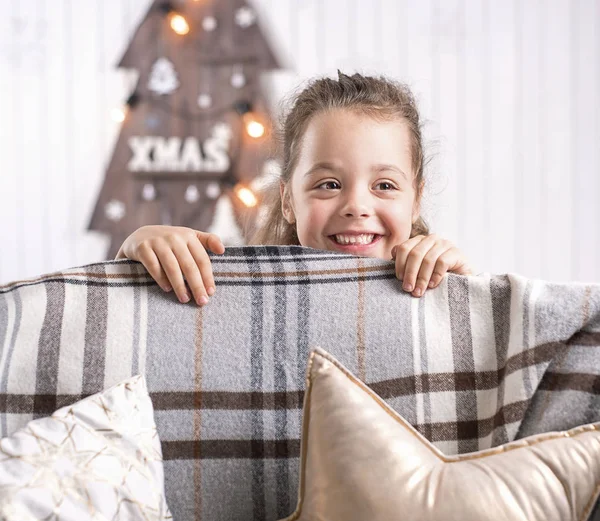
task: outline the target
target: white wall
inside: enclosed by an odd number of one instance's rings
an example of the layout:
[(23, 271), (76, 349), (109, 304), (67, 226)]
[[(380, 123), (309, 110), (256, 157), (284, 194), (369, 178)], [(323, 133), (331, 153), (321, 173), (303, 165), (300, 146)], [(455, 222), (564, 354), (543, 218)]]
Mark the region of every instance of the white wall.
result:
[[(419, 98), (433, 161), (429, 170), (430, 185), (426, 207), (434, 230), (459, 244), (480, 271), (520, 273), (535, 278), (600, 282), (600, 95), (600, 1), (589, 0), (254, 0), (275, 46), (290, 68), (268, 75), (275, 102), (312, 74), (334, 74), (336, 69), (394, 76), (410, 84)], [(149, 5), (149, 0), (0, 0), (0, 195), (0, 283), (103, 259), (107, 239), (85, 230), (120, 126), (110, 118), (110, 110), (124, 102), (133, 85), (132, 75), (114, 68), (133, 30)]]

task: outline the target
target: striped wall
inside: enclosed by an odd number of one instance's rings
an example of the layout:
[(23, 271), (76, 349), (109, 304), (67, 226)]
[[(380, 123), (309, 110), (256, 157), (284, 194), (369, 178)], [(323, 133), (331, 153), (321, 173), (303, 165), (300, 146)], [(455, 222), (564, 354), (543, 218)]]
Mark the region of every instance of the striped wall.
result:
[[(560, 281), (600, 281), (600, 109), (600, 0), (249, 0), (256, 6), (286, 69), (264, 76), (276, 110), (282, 98), (313, 74), (334, 74), (336, 69), (386, 74), (410, 83), (419, 100), (431, 159), (425, 210), (434, 231), (458, 243), (479, 271), (520, 273), (527, 276)], [(114, 66), (150, 0), (0, 0), (0, 147), (0, 283), (103, 259), (107, 238), (85, 231), (119, 128), (109, 112), (123, 102), (135, 82), (135, 73), (116, 70)]]

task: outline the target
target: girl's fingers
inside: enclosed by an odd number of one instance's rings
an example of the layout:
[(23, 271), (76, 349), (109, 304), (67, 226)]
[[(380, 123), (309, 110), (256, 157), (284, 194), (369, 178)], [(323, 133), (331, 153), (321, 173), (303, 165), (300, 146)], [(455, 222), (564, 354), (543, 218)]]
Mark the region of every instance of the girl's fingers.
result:
[(213, 295), (215, 291), (215, 284), (212, 269), (211, 261), (206, 251), (198, 241), (193, 240), (188, 244), (189, 250), (194, 260), (200, 271), (204, 290), (209, 297)]
[(437, 287), (447, 272), (465, 275), (471, 275), (472, 271), (463, 254), (450, 242), (432, 234), (427, 236), (420, 235), (408, 240), (392, 249), (392, 257), (395, 261), (396, 277), (403, 281), (403, 289), (418, 297), (424, 294), (427, 288)]
[(153, 278), (164, 291), (168, 292), (172, 290), (168, 277), (167, 277), (155, 252), (149, 247), (140, 248), (139, 259)]
[[(411, 292), (415, 289), (417, 278), (423, 259), (429, 250), (434, 246), (436, 239), (434, 236), (428, 236), (426, 237), (418, 236), (404, 243), (398, 247), (396, 259), (396, 273), (401, 275), (398, 276), (403, 282), (403, 290)], [(416, 243), (412, 241), (418, 237), (422, 238)]]
[(196, 260), (189, 249), (189, 244), (183, 243), (174, 246), (173, 251), (193, 296), (198, 305), (203, 305), (208, 303), (208, 297), (200, 270)]
[(154, 250), (173, 289), (178, 299), (183, 303), (186, 303), (191, 299), (187, 291), (180, 263), (173, 250), (172, 250), (165, 244), (157, 246)]
[(395, 246), (392, 250), (392, 257), (395, 261), (395, 269), (397, 278), (400, 280), (404, 279), (406, 263), (409, 256), (413, 248), (421, 242), (426, 237), (419, 235), (410, 239), (399, 245)]
[(459, 253), (456, 262), (449, 269), (450, 272), (462, 275), (472, 275), (473, 273), (472, 269), (462, 254)]
[(225, 248), (219, 237), (215, 234), (197, 231), (196, 230), (196, 235), (198, 239), (201, 243), (204, 248), (214, 253), (219, 254), (225, 253)]
[(437, 260), (429, 285), (430, 288), (437, 287), (447, 272), (466, 275), (471, 274), (470, 268), (467, 265), (463, 255), (456, 247), (451, 247), (441, 254)]
[(433, 287), (439, 283), (448, 270), (448, 262), (452, 259), (447, 254), (452, 251), (452, 247), (447, 244), (438, 242), (429, 250), (423, 259), (418, 275), (413, 295), (419, 297), (423, 295), (428, 287)]
[(437, 272), (438, 268), (435, 268), (428, 285), (429, 288), (433, 288), (438, 286), (442, 280), (445, 274), (445, 273), (441, 273)]
[[(421, 283), (418, 277), (425, 258), (431, 249), (435, 248), (435, 241), (427, 240), (422, 240), (411, 252), (407, 260), (403, 282), (403, 287), (406, 291), (415, 292)], [(422, 293), (418, 295), (415, 293), (415, 296), (420, 296)]]

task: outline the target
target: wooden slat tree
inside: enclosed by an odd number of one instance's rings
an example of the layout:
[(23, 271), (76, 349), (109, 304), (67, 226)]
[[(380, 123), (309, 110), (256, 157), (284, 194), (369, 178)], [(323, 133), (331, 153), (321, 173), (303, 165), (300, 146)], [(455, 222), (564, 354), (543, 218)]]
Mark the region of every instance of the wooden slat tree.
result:
[(127, 103), (128, 109), (91, 218), (89, 229), (111, 234), (108, 258), (113, 258), (123, 240), (138, 227), (147, 224), (171, 224), (206, 230), (210, 229), (218, 204), (220, 215), (231, 210), (245, 240), (253, 230), (258, 206), (240, 196), (252, 194), (241, 190), (260, 174), (271, 153), (271, 119), (260, 82), (261, 72), (281, 68), (260, 27), (254, 9), (243, 0), (183, 0), (166, 2), (155, 0), (134, 35), (118, 66), (139, 71), (137, 84)]

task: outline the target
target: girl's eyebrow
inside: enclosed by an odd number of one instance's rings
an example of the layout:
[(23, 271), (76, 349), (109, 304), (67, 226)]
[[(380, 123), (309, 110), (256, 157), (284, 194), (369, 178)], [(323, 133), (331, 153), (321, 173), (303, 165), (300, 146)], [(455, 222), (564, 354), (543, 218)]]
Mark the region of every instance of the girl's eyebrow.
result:
[[(326, 162), (318, 162), (313, 165), (303, 176), (307, 177), (317, 170), (330, 170), (335, 172), (341, 169), (333, 163), (324, 161)], [(401, 174), (408, 182), (408, 177), (406, 173), (398, 167), (392, 164), (374, 164), (371, 169), (374, 172), (379, 172), (383, 170), (393, 170)]]
[(406, 173), (398, 167), (394, 165), (390, 164), (377, 164), (372, 167), (373, 172), (378, 172), (382, 170), (392, 170), (396, 171), (402, 175), (405, 179), (407, 181), (408, 181), (408, 177)]
[(330, 162), (316, 162), (303, 176), (307, 177), (317, 170), (323, 170), (321, 169), (330, 170), (336, 172), (339, 168), (334, 164)]

